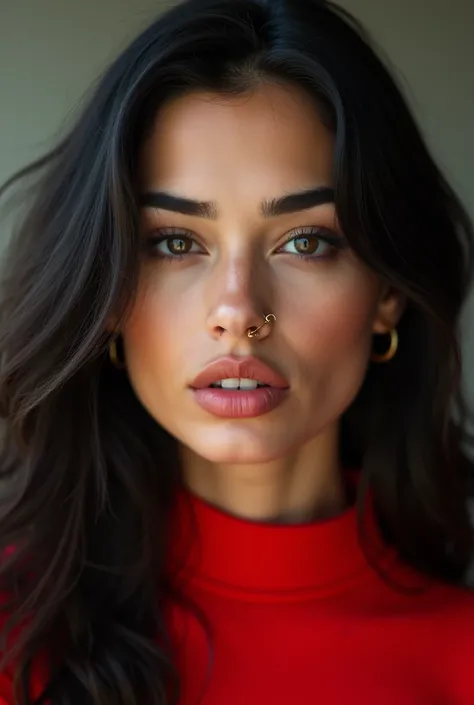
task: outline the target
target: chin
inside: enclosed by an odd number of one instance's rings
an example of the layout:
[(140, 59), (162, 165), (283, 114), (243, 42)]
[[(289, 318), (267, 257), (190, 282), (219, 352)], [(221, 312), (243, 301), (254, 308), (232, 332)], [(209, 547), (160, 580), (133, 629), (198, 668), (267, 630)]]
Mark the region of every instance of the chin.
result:
[(220, 464), (264, 464), (285, 457), (290, 451), (290, 446), (284, 447), (273, 438), (258, 438), (256, 433), (228, 433), (215, 429), (213, 433), (201, 433), (199, 437), (183, 438), (185, 445), (193, 452), (209, 462)]

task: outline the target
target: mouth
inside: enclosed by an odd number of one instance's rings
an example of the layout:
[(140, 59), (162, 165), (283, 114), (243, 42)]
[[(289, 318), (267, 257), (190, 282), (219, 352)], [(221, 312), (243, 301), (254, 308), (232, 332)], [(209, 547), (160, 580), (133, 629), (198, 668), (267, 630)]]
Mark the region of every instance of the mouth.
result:
[(256, 358), (240, 358), (230, 357), (217, 360), (206, 367), (195, 379), (190, 387), (198, 404), (201, 408), (217, 417), (226, 418), (251, 418), (263, 415), (275, 409), (285, 400), (289, 387), (287, 380), (271, 366)]
[(208, 365), (193, 381), (190, 385), (192, 389), (213, 388), (228, 390), (252, 391), (258, 388), (273, 387), (279, 389), (289, 389), (289, 382), (272, 366), (255, 357), (248, 357), (240, 358), (231, 356), (218, 359)]
[(247, 378), (225, 378), (209, 385), (209, 388), (213, 388), (229, 390), (234, 390), (251, 391), (260, 388), (268, 387), (272, 386), (259, 381)]

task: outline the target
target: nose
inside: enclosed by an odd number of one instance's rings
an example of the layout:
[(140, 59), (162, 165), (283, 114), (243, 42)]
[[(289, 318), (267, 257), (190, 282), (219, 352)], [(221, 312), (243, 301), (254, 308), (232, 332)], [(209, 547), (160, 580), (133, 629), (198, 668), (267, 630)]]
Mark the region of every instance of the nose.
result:
[(210, 302), (207, 319), (207, 327), (210, 334), (214, 339), (220, 339), (225, 336), (234, 341), (249, 338), (263, 340), (270, 335), (273, 321), (271, 316), (267, 324), (264, 319), (271, 309), (268, 302), (263, 299), (269, 299), (270, 289), (262, 270), (258, 271), (255, 265), (242, 258), (221, 266), (220, 271), (216, 271), (209, 275)]

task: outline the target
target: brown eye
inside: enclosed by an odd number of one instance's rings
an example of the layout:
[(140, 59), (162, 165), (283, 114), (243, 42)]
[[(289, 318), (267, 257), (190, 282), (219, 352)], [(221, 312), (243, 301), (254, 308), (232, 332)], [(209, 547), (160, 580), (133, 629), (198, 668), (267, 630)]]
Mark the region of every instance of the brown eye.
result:
[(175, 234), (155, 234), (147, 240), (146, 246), (150, 255), (169, 260), (174, 259), (179, 260), (188, 255), (201, 254), (203, 250), (194, 239), (194, 237), (179, 233)]
[(171, 254), (177, 255), (181, 255), (189, 253), (192, 247), (192, 243), (189, 239), (185, 238), (177, 238), (167, 238), (165, 241), (167, 248)]
[(293, 239), (295, 250), (300, 254), (311, 255), (316, 253), (320, 245), (320, 240), (317, 236), (313, 235), (305, 235)]
[(340, 251), (347, 247), (347, 243), (344, 238), (328, 230), (320, 228), (308, 228), (308, 230), (297, 230), (277, 252), (281, 253), (290, 254), (310, 260), (328, 259), (334, 256)]

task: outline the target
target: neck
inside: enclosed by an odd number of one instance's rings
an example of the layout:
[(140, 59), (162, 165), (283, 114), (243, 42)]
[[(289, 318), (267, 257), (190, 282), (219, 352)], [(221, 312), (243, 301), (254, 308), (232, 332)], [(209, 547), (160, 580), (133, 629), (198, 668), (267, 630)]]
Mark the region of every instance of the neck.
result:
[(185, 446), (181, 450), (181, 459), (185, 483), (194, 494), (230, 514), (250, 520), (277, 523), (302, 523), (318, 519), (326, 519), (340, 514), (347, 506), (346, 490), (340, 466), (338, 448), (339, 436), (337, 427), (333, 426), (286, 457), (257, 464), (216, 463), (198, 456)]

